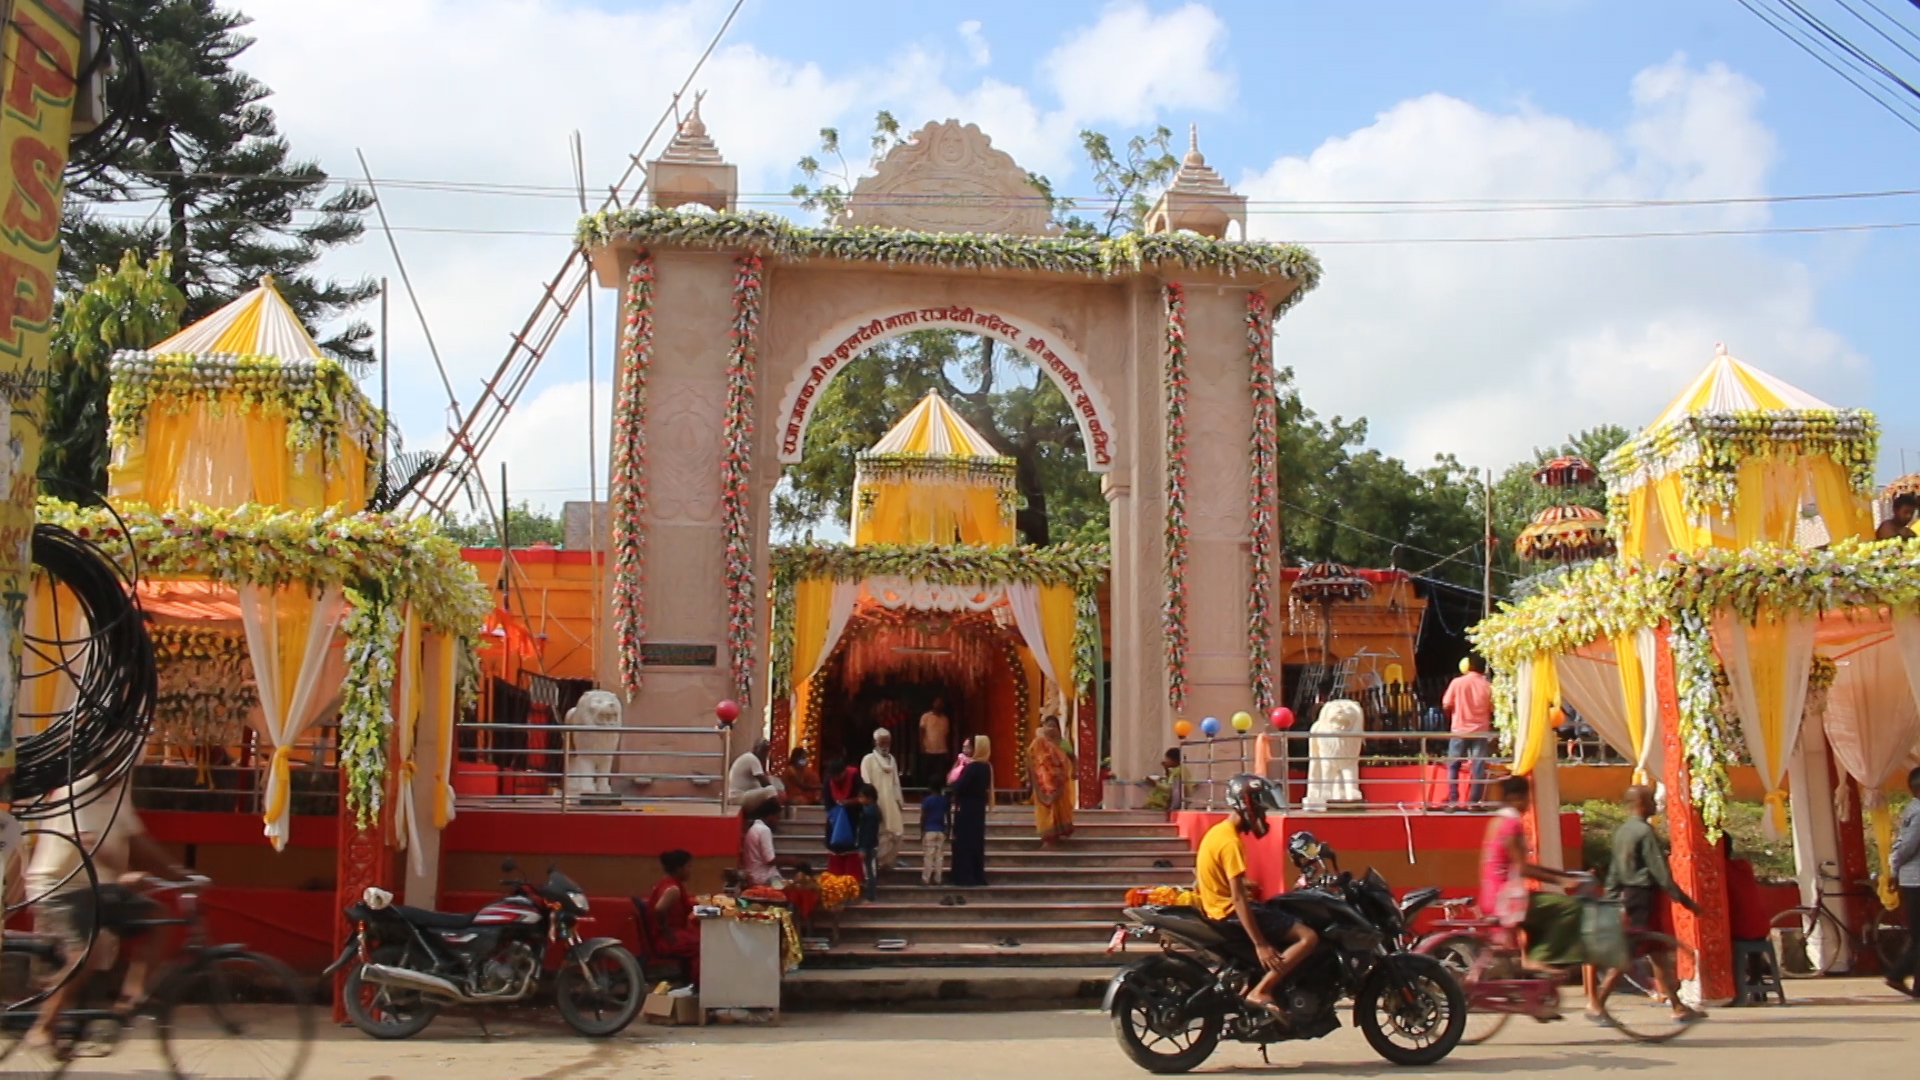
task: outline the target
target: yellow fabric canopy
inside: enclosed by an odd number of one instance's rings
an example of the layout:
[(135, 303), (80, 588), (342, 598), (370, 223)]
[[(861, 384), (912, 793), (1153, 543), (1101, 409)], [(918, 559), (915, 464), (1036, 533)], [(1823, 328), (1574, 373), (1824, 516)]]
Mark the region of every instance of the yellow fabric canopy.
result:
[(1013, 459), (1004, 457), (938, 394), (930, 392), (857, 461), (852, 535), (854, 544), (957, 543), (990, 546), (1010, 545), (1015, 541), (1014, 514), (1016, 491)]
[(286, 361), (306, 360), (315, 361), (326, 359), (298, 317), (277, 290), (271, 275), (266, 275), (258, 286), (211, 314), (150, 348), (154, 354), (183, 353), (204, 355), (267, 356)]

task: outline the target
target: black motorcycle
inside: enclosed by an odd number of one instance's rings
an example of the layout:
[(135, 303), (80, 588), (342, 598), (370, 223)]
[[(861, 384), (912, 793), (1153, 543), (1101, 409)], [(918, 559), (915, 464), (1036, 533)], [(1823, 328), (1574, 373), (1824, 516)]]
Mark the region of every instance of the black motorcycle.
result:
[[(607, 1037), (624, 1030), (637, 1014), (647, 991), (637, 959), (614, 937), (581, 938), (577, 925), (588, 920), (588, 898), (575, 882), (553, 869), (542, 886), (527, 882), (510, 859), (504, 867), (509, 894), (474, 913), (449, 913), (391, 904), (383, 890), (369, 889), (366, 898), (344, 910), (355, 929), (351, 942), (325, 973), (329, 975), (352, 964), (344, 984), (344, 1009), (356, 1027), (377, 1039), (407, 1039), (424, 1029), (445, 1006), (510, 1004), (526, 1001), (550, 984), (556, 1007), (569, 1025), (584, 1036)], [(550, 972), (546, 964), (550, 954), (558, 963)]]
[(1377, 1054), (1396, 1065), (1428, 1065), (1445, 1058), (1460, 1041), (1467, 1018), (1466, 996), (1454, 976), (1434, 959), (1406, 951), (1406, 929), (1414, 913), (1438, 896), (1438, 889), (1420, 889), (1397, 904), (1386, 881), (1371, 868), (1360, 879), (1347, 872), (1322, 872), (1332, 860), (1332, 851), (1305, 833), (1294, 836), (1289, 851), (1310, 885), (1268, 900), (1319, 932), (1320, 944), (1281, 986), (1276, 996), (1286, 1015), (1284, 1021), (1244, 1000), (1263, 970), (1244, 933), (1224, 933), (1195, 907), (1129, 907), (1128, 940), (1157, 940), (1162, 952), (1123, 969), (1110, 982), (1102, 1009), (1111, 1015), (1122, 1050), (1139, 1066), (1154, 1073), (1185, 1073), (1204, 1063), (1224, 1037), (1265, 1047), (1274, 1042), (1320, 1038), (1340, 1028), (1336, 1007), (1343, 998), (1353, 999), (1353, 1019)]

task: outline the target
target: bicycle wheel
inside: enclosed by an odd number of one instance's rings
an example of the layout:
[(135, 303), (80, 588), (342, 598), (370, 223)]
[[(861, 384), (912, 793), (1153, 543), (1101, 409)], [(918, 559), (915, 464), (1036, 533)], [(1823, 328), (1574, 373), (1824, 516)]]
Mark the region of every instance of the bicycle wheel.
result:
[(72, 1057), (57, 1054), (50, 1048), (36, 1048), (25, 1045), (24, 1036), (37, 1014), (35, 1010), (29, 1009), (0, 1013), (0, 1080), (52, 1080), (63, 1075), (71, 1064)]
[(1488, 1041), (1506, 1026), (1511, 1014), (1498, 1011), (1484, 1011), (1474, 1006), (1474, 984), (1477, 979), (1497, 977), (1491, 969), (1499, 961), (1489, 956), (1484, 963), (1481, 958), (1490, 949), (1484, 940), (1468, 934), (1457, 934), (1444, 939), (1425, 951), (1456, 977), (1468, 996), (1469, 1010), (1465, 1028), (1460, 1041), (1463, 1045), (1475, 1045)]
[(1848, 935), (1836, 919), (1822, 908), (1801, 906), (1783, 911), (1771, 920), (1769, 933), (1783, 976), (1790, 978), (1825, 977), (1838, 968)]
[[(1643, 1042), (1664, 1042), (1681, 1034), (1690, 1025), (1674, 1022), (1671, 1001), (1664, 992), (1653, 995), (1636, 992), (1622, 979), (1605, 1001), (1605, 1013), (1613, 1026), (1632, 1039)], [(1692, 951), (1676, 939), (1663, 934), (1644, 933), (1636, 935), (1632, 949), (1635, 961), (1645, 963), (1649, 969), (1664, 970), (1669, 978), (1676, 979), (1679, 972), (1691, 970)]]
[(176, 1080), (257, 1077), (267, 1080), (294, 1080), (304, 1068), (314, 1036), (314, 1012), (292, 971), (275, 959), (244, 951), (199, 956), (155, 992), (154, 1008), (161, 1050)]

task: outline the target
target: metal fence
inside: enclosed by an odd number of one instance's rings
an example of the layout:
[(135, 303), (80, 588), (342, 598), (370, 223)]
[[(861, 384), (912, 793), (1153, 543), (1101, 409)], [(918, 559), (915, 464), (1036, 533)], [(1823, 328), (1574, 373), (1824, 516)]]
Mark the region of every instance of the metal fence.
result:
[(731, 734), (711, 729), (649, 726), (607, 727), (546, 722), (538, 709), (527, 722), (465, 722), (459, 728), (462, 749), (454, 769), (457, 807), (580, 810), (642, 809), (647, 804), (694, 804), (723, 806)]
[[(1485, 802), (1485, 785), (1493, 776), (1506, 774), (1508, 759), (1449, 754), (1451, 736), (1444, 732), (1403, 732), (1317, 733), (1301, 730), (1260, 736), (1238, 735), (1188, 742), (1182, 749), (1182, 764), (1187, 780), (1184, 804), (1189, 808), (1220, 809), (1227, 780), (1238, 773), (1257, 771), (1255, 739), (1268, 739), (1265, 775), (1275, 782), (1288, 809), (1316, 805), (1326, 796), (1351, 794), (1337, 789), (1339, 777), (1325, 783), (1312, 773), (1312, 748), (1317, 740), (1361, 740), (1354, 780), (1361, 798), (1324, 798), (1325, 806), (1334, 809), (1420, 809)], [(1477, 762), (1481, 767), (1481, 780), (1476, 784), (1472, 771)], [(1484, 745), (1490, 756), (1496, 747), (1491, 738)]]
[[(141, 810), (265, 813), (266, 768), (272, 752), (260, 748), (258, 734), (249, 728), (239, 733), (232, 745), (212, 747), (171, 743), (159, 732), (151, 736), (131, 776), (134, 805)], [(319, 723), (303, 735), (291, 758), (291, 814), (304, 816), (333, 816), (339, 808), (339, 776), (336, 753), (338, 723), (332, 719)]]

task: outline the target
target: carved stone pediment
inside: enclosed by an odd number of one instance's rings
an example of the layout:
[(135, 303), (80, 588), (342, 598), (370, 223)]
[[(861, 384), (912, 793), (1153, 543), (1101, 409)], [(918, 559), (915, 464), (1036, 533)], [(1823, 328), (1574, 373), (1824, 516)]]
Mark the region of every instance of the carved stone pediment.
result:
[(1005, 152), (993, 148), (991, 141), (977, 126), (950, 120), (929, 123), (891, 151), (873, 174), (857, 182), (836, 225), (873, 226), (932, 232), (1051, 236), (1059, 233), (1039, 192), (1028, 180), (1028, 173)]

